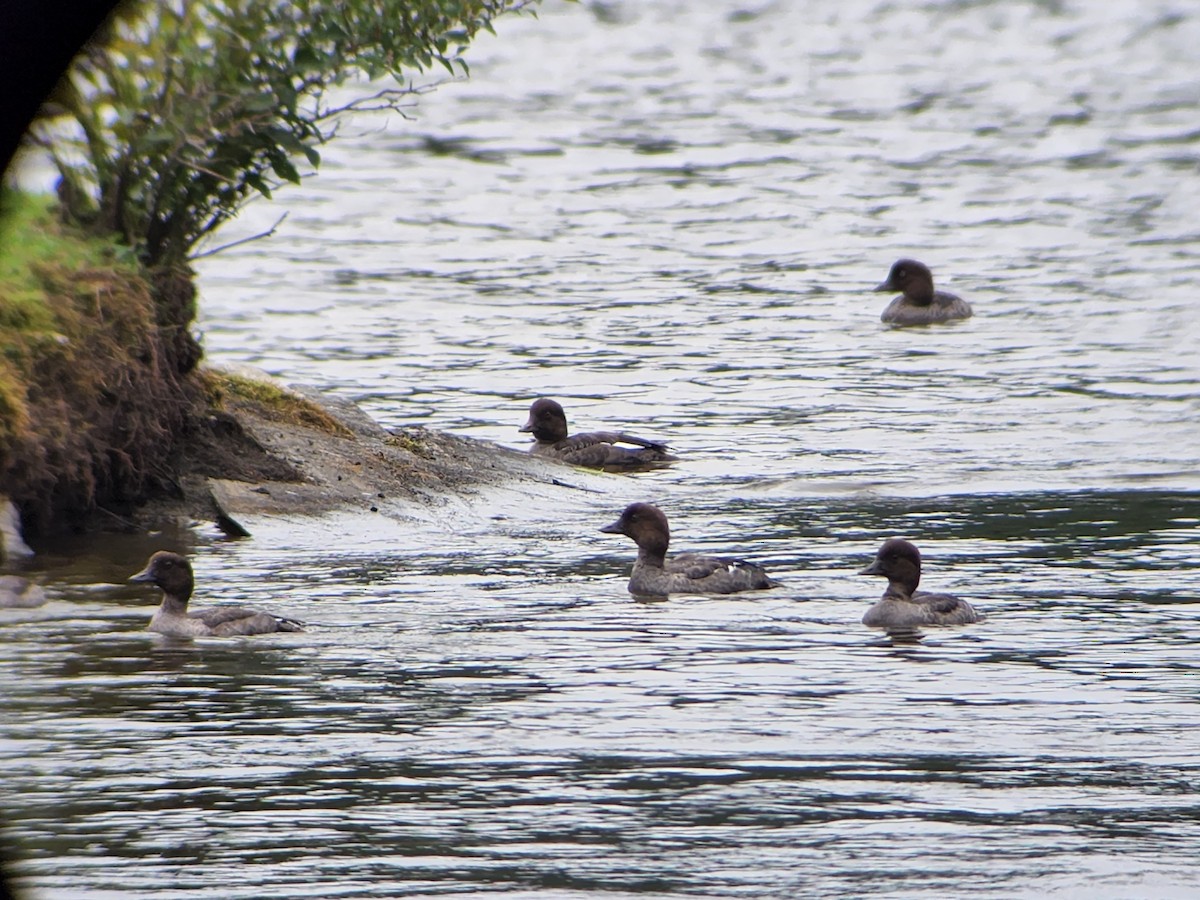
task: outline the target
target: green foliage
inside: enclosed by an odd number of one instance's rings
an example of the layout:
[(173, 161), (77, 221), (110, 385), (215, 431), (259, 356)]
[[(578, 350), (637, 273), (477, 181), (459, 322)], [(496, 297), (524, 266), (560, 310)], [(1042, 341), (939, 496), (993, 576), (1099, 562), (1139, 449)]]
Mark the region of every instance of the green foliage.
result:
[[(302, 0), (281, 3), (276, 0), (140, 0), (123, 8), (75, 63), (43, 110), (31, 133), (33, 142), (49, 150), (61, 174), (59, 198), (67, 215), (104, 232), (116, 233), (149, 266), (183, 265), (198, 241), (229, 219), (255, 194), (270, 196), (274, 186), (300, 180), (299, 161), (319, 166), (319, 146), (333, 136), (339, 114), (358, 109), (396, 109), (422, 89), (404, 81), (405, 74), (442, 67), (451, 75), (468, 72), (461, 55), (480, 29), (491, 31), (494, 16), (528, 7), (534, 0)], [(330, 101), (335, 88), (363, 75), (370, 80), (390, 78), (392, 86), (348, 102)]]

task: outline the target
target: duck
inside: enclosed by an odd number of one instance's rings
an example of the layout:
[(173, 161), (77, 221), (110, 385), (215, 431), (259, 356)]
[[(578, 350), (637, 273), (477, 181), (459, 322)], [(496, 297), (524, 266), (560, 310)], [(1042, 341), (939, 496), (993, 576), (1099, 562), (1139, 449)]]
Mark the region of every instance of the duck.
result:
[(189, 612), (188, 605), (194, 586), (194, 574), (190, 562), (182, 555), (167, 551), (158, 551), (150, 557), (145, 568), (127, 579), (136, 583), (153, 583), (164, 591), (162, 601), (148, 625), (148, 630), (176, 638), (249, 635), (280, 632), (300, 632), (304, 630), (300, 622), (258, 611), (236, 607), (219, 607)]
[(900, 291), (902, 295), (893, 299), (881, 315), (882, 322), (896, 326), (926, 325), (969, 318), (974, 314), (971, 305), (954, 294), (935, 290), (931, 270), (921, 262), (911, 259), (900, 259), (893, 264), (886, 280), (875, 288), (875, 292)]
[(884, 542), (872, 563), (857, 574), (880, 576), (888, 578), (888, 586), (881, 599), (864, 614), (862, 622), (868, 627), (881, 629), (891, 634), (916, 632), (920, 626), (937, 625), (962, 625), (983, 621), (984, 617), (967, 602), (953, 595), (918, 591), (921, 571), (921, 557), (918, 548), (907, 540), (893, 538)]
[(686, 553), (666, 559), (670, 536), (667, 518), (660, 508), (648, 503), (636, 502), (627, 506), (617, 520), (599, 529), (601, 533), (626, 535), (638, 545), (638, 554), (627, 589), (635, 596), (664, 597), (674, 593), (705, 594), (728, 594), (776, 587), (779, 583), (770, 577), (761, 566), (743, 560)]
[(46, 603), (47, 597), (43, 588), (34, 582), (16, 575), (0, 575), (0, 608), (7, 608), (11, 609), (40, 607)]
[[(543, 397), (536, 400), (531, 405), (527, 422), (518, 431), (533, 434), (535, 442), (531, 448), (533, 454), (559, 460), (584, 467), (618, 471), (661, 466), (675, 462), (678, 458), (670, 453), (668, 445), (620, 432), (591, 432), (569, 436), (566, 416), (562, 406), (553, 399)], [(618, 444), (628, 444), (632, 447), (623, 447)]]

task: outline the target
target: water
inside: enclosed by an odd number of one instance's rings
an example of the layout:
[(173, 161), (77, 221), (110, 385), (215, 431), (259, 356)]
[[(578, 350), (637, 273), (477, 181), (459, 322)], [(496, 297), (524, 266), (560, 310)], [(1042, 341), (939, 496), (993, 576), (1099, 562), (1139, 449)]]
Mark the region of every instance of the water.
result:
[[(579, 429), (615, 424), (672, 442), (686, 461), (543, 509), (500, 493), (454, 515), (408, 525), (347, 520), (256, 522), (252, 541), (222, 541), (212, 529), (50, 548), (39, 561), (54, 599), (43, 610), (0, 613), (5, 805), (21, 883), (31, 897), (259, 898), (443, 896), (963, 896), (1194, 897), (1200, 834), (1197, 651), (1200, 416), (1197, 66), (1200, 14), (1170, 3), (548, 4), (539, 20), (511, 20), (471, 50), (474, 79), (426, 96), (411, 121), (355, 120), (328, 150), (320, 176), (249, 212), (223, 239), (250, 235), (290, 211), (279, 235), (203, 261), (202, 326), (212, 362), (246, 363), (356, 399), (385, 424), (418, 423), (515, 445), (531, 399), (554, 395)], [(786, 587), (748, 597), (635, 602), (624, 591), (632, 547), (595, 530), (635, 498), (663, 504), (679, 547), (735, 551), (767, 564)], [(305, 635), (165, 646), (143, 632), (151, 598), (121, 583), (158, 546), (191, 547), (204, 601), (260, 604), (313, 622)], [(853, 575), (892, 534), (922, 546), (928, 587), (959, 592), (990, 614), (987, 623), (893, 647), (857, 624), (882, 584)], [(898, 256), (915, 256), (977, 307), (974, 320), (934, 329), (887, 331), (877, 321), (887, 296), (869, 293)]]

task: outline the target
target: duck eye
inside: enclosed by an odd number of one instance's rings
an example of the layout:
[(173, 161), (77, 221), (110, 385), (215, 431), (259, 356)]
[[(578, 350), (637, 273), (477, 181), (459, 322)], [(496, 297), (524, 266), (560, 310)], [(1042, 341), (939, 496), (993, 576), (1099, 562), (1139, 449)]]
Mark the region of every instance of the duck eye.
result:
[(907, 270), (901, 267), (896, 274), (897, 278), (903, 278), (907, 277)]

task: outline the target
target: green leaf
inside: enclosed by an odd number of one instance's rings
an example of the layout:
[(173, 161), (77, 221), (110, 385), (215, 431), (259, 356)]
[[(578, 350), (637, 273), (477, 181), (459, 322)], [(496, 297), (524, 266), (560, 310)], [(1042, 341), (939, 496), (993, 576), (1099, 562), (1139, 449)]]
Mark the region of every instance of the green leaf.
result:
[(273, 170), (277, 176), (289, 182), (297, 184), (300, 183), (300, 176), (296, 168), (286, 156), (280, 156), (272, 158), (272, 166)]
[(251, 186), (267, 199), (271, 199), (272, 195), (270, 189), (266, 183), (258, 174), (248, 174), (246, 180), (247, 184)]

